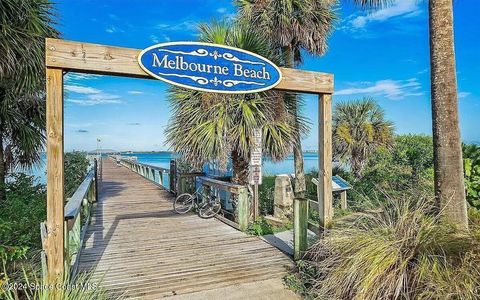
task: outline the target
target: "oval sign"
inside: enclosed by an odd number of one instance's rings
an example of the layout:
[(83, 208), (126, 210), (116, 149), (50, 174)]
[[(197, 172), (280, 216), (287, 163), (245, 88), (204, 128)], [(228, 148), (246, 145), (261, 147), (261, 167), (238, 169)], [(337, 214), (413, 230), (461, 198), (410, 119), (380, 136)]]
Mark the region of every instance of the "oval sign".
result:
[(154, 45), (143, 50), (138, 57), (138, 61), (142, 69), (150, 75), (165, 82), (185, 88), (208, 92), (225, 93), (250, 93), (263, 91), (273, 88), (280, 82), (282, 77), (279, 68), (267, 59), (251, 52), (240, 49), (222, 45), (196, 42), (173, 42)]

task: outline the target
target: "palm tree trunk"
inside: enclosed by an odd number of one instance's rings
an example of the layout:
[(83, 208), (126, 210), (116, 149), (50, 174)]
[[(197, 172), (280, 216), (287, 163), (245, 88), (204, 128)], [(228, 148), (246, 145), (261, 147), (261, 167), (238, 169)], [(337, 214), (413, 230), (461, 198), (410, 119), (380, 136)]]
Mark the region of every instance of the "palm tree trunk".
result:
[(6, 168), (4, 156), (3, 139), (2, 131), (0, 127), (0, 206), (6, 199), (6, 189), (5, 185), (6, 173)]
[(249, 166), (249, 162), (243, 157), (235, 150), (231, 153), (233, 171), (232, 182), (241, 185), (247, 185), (248, 183)]
[[(295, 105), (294, 110), (295, 118), (294, 122), (295, 122), (296, 135), (295, 136), (295, 144), (293, 148), (294, 162), (295, 175), (294, 182), (294, 191), (295, 197), (301, 198), (305, 197), (306, 185), (305, 180), (303, 155), (301, 141), (301, 137), (299, 127), (299, 121), (298, 119), (299, 109), (294, 99)], [(286, 68), (295, 68), (294, 53), (291, 45), (283, 48), (283, 52), (285, 63)]]
[(444, 218), (464, 228), (468, 228), (467, 208), (465, 193), (461, 143), (458, 112), (457, 86), (455, 60), (453, 29), (453, 5), (452, 0), (429, 0), (430, 26), (430, 43), (431, 77), (432, 116), (434, 151), (435, 195)]

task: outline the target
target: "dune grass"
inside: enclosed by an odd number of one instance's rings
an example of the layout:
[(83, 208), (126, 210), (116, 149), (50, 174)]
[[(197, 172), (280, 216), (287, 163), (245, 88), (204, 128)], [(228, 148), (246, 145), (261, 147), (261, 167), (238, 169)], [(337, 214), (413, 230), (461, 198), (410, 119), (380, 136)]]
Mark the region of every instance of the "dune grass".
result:
[(407, 193), (402, 197), (391, 199), (377, 212), (363, 215), (352, 224), (333, 229), (309, 251), (306, 262), (302, 262), (300, 275), (303, 285), (303, 293), (317, 299), (360, 299), (364, 300), (385, 299), (478, 299), (480, 290), (480, 213), (472, 211), (470, 231), (462, 231), (449, 224), (441, 223), (432, 200), (412, 193)]

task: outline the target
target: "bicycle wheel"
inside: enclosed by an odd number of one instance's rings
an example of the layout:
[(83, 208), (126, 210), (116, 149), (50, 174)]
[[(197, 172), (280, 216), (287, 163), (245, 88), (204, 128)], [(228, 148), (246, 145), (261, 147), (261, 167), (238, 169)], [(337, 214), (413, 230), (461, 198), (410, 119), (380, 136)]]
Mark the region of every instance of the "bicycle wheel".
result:
[(179, 195), (175, 200), (173, 205), (174, 211), (180, 214), (184, 214), (188, 212), (193, 208), (194, 202), (194, 196), (188, 193), (184, 193), (184, 194)]
[(220, 212), (221, 208), (221, 204), (219, 201), (215, 200), (210, 200), (206, 202), (199, 208), (198, 213), (198, 214), (201, 218), (205, 218), (205, 219), (214, 217), (214, 216)]

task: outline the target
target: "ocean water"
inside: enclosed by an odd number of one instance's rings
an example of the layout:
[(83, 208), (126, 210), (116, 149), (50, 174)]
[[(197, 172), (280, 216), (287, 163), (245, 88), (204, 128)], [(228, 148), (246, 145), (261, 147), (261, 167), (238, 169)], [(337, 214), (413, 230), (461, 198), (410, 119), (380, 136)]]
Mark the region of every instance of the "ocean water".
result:
[[(137, 157), (139, 162), (156, 166), (165, 168), (169, 169), (170, 161), (174, 156), (172, 152), (159, 152), (157, 153), (143, 153), (121, 154), (127, 156), (132, 156)], [(264, 157), (263, 161), (263, 174), (268, 175), (289, 174), (294, 173), (294, 163), (293, 154), (287, 157), (283, 161), (277, 162), (273, 162)], [(305, 152), (304, 155), (304, 167), (306, 173), (318, 170), (318, 153)]]
[[(174, 154), (170, 152), (158, 152), (154, 153), (121, 153), (125, 156), (136, 156), (139, 162), (169, 169), (170, 161), (174, 156)], [(264, 175), (290, 174), (294, 173), (294, 163), (293, 154), (286, 157), (283, 161), (273, 162), (266, 158), (263, 161), (263, 171)], [(46, 156), (43, 152), (42, 157), (42, 162), (38, 165), (33, 167), (31, 170), (27, 170), (26, 173), (36, 176), (38, 182), (45, 183), (46, 181)], [(318, 170), (318, 153), (305, 152), (304, 155), (304, 167), (306, 173)]]

